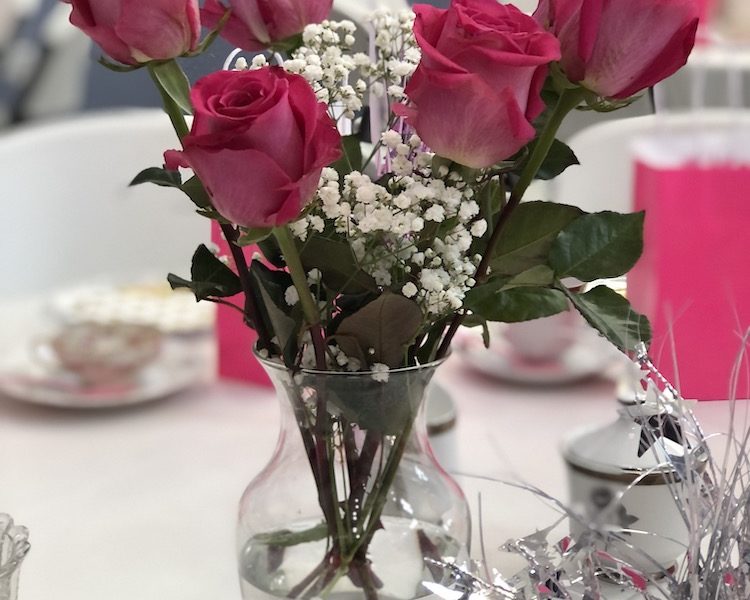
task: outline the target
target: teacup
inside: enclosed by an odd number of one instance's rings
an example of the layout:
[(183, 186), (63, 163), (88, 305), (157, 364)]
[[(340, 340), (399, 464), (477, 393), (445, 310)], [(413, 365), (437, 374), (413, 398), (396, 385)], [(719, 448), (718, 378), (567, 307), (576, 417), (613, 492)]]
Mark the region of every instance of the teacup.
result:
[(572, 309), (551, 316), (523, 322), (507, 324), (504, 335), (513, 354), (523, 361), (540, 363), (547, 362), (553, 362), (559, 359), (566, 350), (575, 343), (581, 331), (579, 315)]

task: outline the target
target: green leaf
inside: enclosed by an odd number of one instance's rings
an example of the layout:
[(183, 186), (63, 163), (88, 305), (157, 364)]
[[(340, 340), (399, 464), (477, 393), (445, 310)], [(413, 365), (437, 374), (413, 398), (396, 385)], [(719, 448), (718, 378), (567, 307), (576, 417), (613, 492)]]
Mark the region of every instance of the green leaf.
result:
[(151, 167), (144, 170), (137, 174), (129, 184), (129, 186), (139, 185), (145, 183), (151, 183), (165, 187), (181, 188), (182, 184), (182, 178), (179, 172), (157, 167)]
[(255, 245), (269, 237), (272, 232), (272, 228), (253, 228), (251, 229), (243, 229), (236, 243), (240, 246), (246, 246)]
[(363, 161), (360, 139), (357, 135), (342, 136), (342, 157), (331, 165), (342, 177), (352, 172), (361, 170)]
[(208, 32), (203, 40), (193, 52), (187, 53), (187, 56), (198, 56), (207, 50), (217, 38), (231, 16), (231, 9), (227, 9), (215, 27)]
[(423, 394), (431, 376), (426, 373), (390, 374), (388, 383), (357, 375), (356, 393), (352, 393), (352, 378), (344, 376), (327, 377), (325, 381), (325, 395), (329, 410), (333, 413), (337, 410), (350, 422), (357, 425), (360, 430), (385, 435), (395, 435), (403, 432), (417, 415)]
[(275, 52), (277, 52), (291, 56), (294, 52), (304, 44), (302, 33), (299, 33), (280, 41), (274, 42), (270, 49)]
[(503, 231), (494, 256), (490, 264), (494, 275), (516, 275), (534, 266), (546, 263), (549, 251), (559, 232), (584, 213), (578, 207), (548, 202), (536, 201), (521, 203), (511, 215)]
[(578, 159), (570, 147), (556, 138), (553, 143), (551, 148), (548, 154), (536, 175), (536, 179), (545, 180), (550, 180), (556, 177), (565, 171), (568, 167), (581, 164)]
[(265, 259), (272, 265), (278, 268), (285, 268), (286, 264), (277, 242), (274, 236), (270, 236), (267, 238), (260, 240), (257, 244)]
[(505, 283), (502, 289), (505, 290), (520, 287), (543, 287), (550, 286), (554, 281), (554, 273), (550, 267), (546, 265), (537, 265), (513, 277)]
[(603, 336), (623, 352), (633, 351), (639, 341), (648, 344), (651, 338), (651, 328), (647, 317), (634, 311), (628, 301), (622, 296), (607, 286), (601, 285), (583, 294), (578, 294), (568, 291), (566, 293), (569, 299), (589, 324), (599, 331)]
[(598, 213), (584, 215), (567, 226), (558, 236), (552, 246), (549, 257), (551, 265), (559, 278), (573, 277), (587, 282), (602, 278), (609, 278), (621, 276), (633, 267), (643, 251), (643, 236), (644, 212), (625, 214), (607, 211)]
[(324, 521), (312, 527), (301, 531), (294, 531), (286, 529), (258, 534), (253, 537), (254, 542), (277, 547), (288, 547), (300, 544), (313, 542), (325, 539), (328, 535), (328, 527)]
[(311, 234), (301, 249), (300, 257), (306, 272), (316, 268), (321, 272), (324, 285), (330, 289), (340, 293), (353, 294), (379, 290), (373, 278), (361, 269), (354, 255), (350, 245), (344, 240), (329, 238)]
[(287, 305), (285, 299), (285, 291), (294, 284), (288, 272), (270, 269), (258, 260), (253, 260), (250, 269), (250, 273), (255, 295), (259, 300), (259, 309), (268, 329), (277, 337), (284, 362), (289, 368), (294, 365), (298, 347), (297, 341), (302, 319), (296, 319), (292, 316), (293, 308)]
[(154, 76), (164, 91), (176, 104), (182, 111), (188, 114), (192, 114), (192, 106), (190, 102), (190, 83), (176, 60), (170, 60), (162, 62), (154, 62), (150, 63), (150, 68)]
[[(370, 363), (382, 363), (394, 368), (402, 366), (407, 347), (413, 341), (423, 322), (423, 316), (420, 308), (416, 303), (402, 296), (386, 292), (347, 318), (343, 319), (336, 332), (336, 336), (343, 336), (340, 342), (345, 353), (353, 355), (360, 354), (351, 346), (354, 342), (362, 353), (369, 357)], [(372, 354), (369, 349), (375, 350)]]
[(506, 200), (505, 189), (502, 178), (493, 178), (483, 186), (478, 195), (477, 200), (480, 207), (480, 211), (481, 217), (488, 223), (488, 229), (485, 235), (491, 237), (493, 227), (495, 220), (495, 216), (505, 204)]
[(211, 200), (202, 183), (197, 176), (193, 176), (181, 185), (180, 189), (185, 193), (198, 208), (205, 209), (210, 209), (212, 206)]
[(241, 292), (242, 288), (239, 277), (226, 265), (222, 262), (204, 245), (200, 245), (194, 254), (192, 260), (191, 275), (192, 281), (184, 279), (173, 274), (169, 274), (168, 279), (172, 289), (185, 288), (192, 290), (198, 301), (213, 297), (231, 297)]
[(115, 72), (124, 73), (131, 72), (139, 69), (144, 67), (144, 64), (130, 65), (126, 65), (112, 62), (107, 59), (103, 56), (99, 56), (98, 63), (110, 70)]
[(503, 289), (507, 281), (493, 279), (490, 283), (478, 286), (468, 292), (465, 302), (465, 307), (489, 321), (512, 323), (550, 316), (569, 309), (569, 305), (563, 292), (555, 289), (539, 287), (518, 287), (510, 289)]

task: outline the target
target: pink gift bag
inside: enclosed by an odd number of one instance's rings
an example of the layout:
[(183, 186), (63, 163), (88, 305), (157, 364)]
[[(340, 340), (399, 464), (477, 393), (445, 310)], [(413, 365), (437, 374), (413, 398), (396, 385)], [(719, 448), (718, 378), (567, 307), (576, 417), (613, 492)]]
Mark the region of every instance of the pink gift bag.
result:
[[(229, 307), (218, 304), (217, 308), (216, 325), (216, 334), (218, 350), (218, 374), (222, 378), (266, 386), (271, 386), (270, 381), (260, 365), (252, 354), (252, 349), (256, 339), (255, 332), (244, 324), (239, 312)], [(219, 246), (221, 254), (229, 255), (229, 250), (226, 242), (222, 237), (220, 228), (216, 222), (212, 222), (212, 241)], [(237, 305), (242, 305), (243, 301), (242, 295), (227, 299)], [(251, 246), (244, 250), (249, 261), (254, 250)]]
[[(750, 162), (738, 165), (724, 160), (709, 164), (692, 161), (679, 165), (661, 165), (640, 157), (635, 166), (635, 210), (646, 210), (644, 255), (628, 277), (628, 295), (635, 309), (648, 315), (655, 330), (651, 352), (664, 374), (677, 384), (685, 397), (703, 400), (726, 399), (730, 397), (730, 382), (734, 362), (742, 346), (742, 336), (750, 324)], [(748, 398), (748, 370), (742, 367), (736, 398)]]

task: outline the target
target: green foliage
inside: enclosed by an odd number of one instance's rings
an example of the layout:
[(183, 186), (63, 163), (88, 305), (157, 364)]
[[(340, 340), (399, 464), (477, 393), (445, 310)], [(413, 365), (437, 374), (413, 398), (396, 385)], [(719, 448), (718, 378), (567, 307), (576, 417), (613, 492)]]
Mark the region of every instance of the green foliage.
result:
[(358, 135), (351, 135), (342, 137), (342, 157), (337, 161), (331, 165), (339, 174), (342, 178), (353, 171), (358, 171), (362, 169), (363, 159), (360, 139)]
[(172, 274), (168, 274), (168, 281), (173, 289), (184, 288), (190, 289), (195, 295), (197, 301), (213, 298), (231, 297), (241, 292), (242, 288), (239, 277), (204, 245), (202, 243), (197, 249), (193, 256), (191, 270), (191, 281)]
[(270, 269), (258, 260), (253, 260), (250, 268), (250, 274), (252, 282), (254, 295), (258, 300), (260, 315), (263, 320), (268, 331), (272, 331), (278, 340), (280, 350), (285, 363), (290, 368), (294, 366), (298, 348), (298, 338), (302, 324), (302, 320), (298, 310), (288, 306), (285, 300), (285, 291), (294, 284), (288, 272)]
[(360, 267), (348, 242), (341, 238), (330, 238), (311, 233), (301, 249), (300, 256), (303, 265), (306, 271), (317, 269), (321, 272), (323, 284), (329, 289), (339, 293), (354, 294), (379, 290), (373, 278)]
[(149, 64), (149, 68), (153, 76), (161, 88), (184, 113), (192, 114), (192, 106), (190, 102), (190, 83), (178, 63), (174, 59), (162, 62), (153, 62)]
[(422, 394), (429, 380), (421, 374), (416, 373), (407, 375), (391, 374), (388, 384), (371, 378), (358, 377), (356, 393), (352, 393), (352, 380), (344, 376), (327, 378), (325, 382), (325, 394), (330, 407), (334, 408), (349, 422), (358, 426), (361, 430), (382, 435), (399, 435), (412, 423), (418, 412)]
[(272, 228), (255, 228), (253, 229), (243, 229), (237, 240), (237, 244), (243, 247), (245, 246), (256, 245), (260, 242), (270, 237), (272, 233)]
[(336, 339), (346, 354), (352, 356), (367, 357), (367, 364), (382, 363), (394, 368), (403, 365), (408, 346), (415, 338), (422, 325), (423, 316), (418, 304), (404, 297), (389, 292), (385, 292), (356, 312), (343, 320), (336, 331)]
[(190, 200), (203, 212), (212, 211), (212, 206), (210, 198), (203, 185), (196, 175), (183, 182), (182, 177), (179, 171), (175, 171), (160, 167), (150, 167), (137, 174), (129, 184), (129, 186), (139, 185), (145, 183), (151, 183), (163, 187), (169, 187), (178, 189), (187, 195)]
[(601, 286), (584, 294), (576, 294), (559, 283), (565, 276), (587, 281), (620, 276), (632, 268), (642, 252), (644, 213), (626, 214), (606, 212), (588, 214), (574, 207), (543, 202), (529, 202), (519, 205), (507, 223), (491, 265), (492, 277), (468, 292), (465, 302), (466, 308), (472, 311), (474, 320), (513, 322), (553, 315), (569, 308), (568, 300), (595, 329), (621, 350), (632, 350), (636, 342), (650, 340), (650, 328), (647, 318), (633, 311), (628, 301), (608, 288)]
[(516, 275), (534, 266), (546, 264), (549, 251), (559, 232), (584, 213), (579, 208), (567, 205), (538, 201), (522, 203), (514, 210), (504, 229), (491, 264), (492, 273), (502, 275)]
[(524, 321), (553, 315), (568, 309), (569, 306), (564, 294), (559, 290), (543, 287), (534, 286), (506, 287), (509, 281), (501, 279), (494, 279), (490, 283), (478, 286), (468, 292), (465, 302), (465, 307), (487, 320), (507, 323)]
[(270, 546), (285, 548), (300, 544), (313, 542), (325, 539), (328, 534), (328, 527), (324, 521), (312, 527), (299, 531), (294, 531), (286, 529), (263, 533), (255, 535), (254, 539), (257, 543), (261, 543)]
[(210, 209), (212, 205), (210, 198), (198, 176), (193, 176), (181, 185), (180, 188), (199, 209)]
[(591, 281), (602, 278), (616, 277), (622, 275), (632, 268), (642, 253), (644, 213), (622, 214), (609, 211), (585, 215), (573, 222), (560, 233), (552, 246), (549, 257), (551, 265), (559, 277), (574, 277), (583, 281)]
[(627, 300), (609, 287), (601, 285), (583, 294), (578, 294), (566, 291), (567, 296), (584, 318), (608, 340), (623, 352), (632, 351), (640, 340), (648, 344), (651, 338), (651, 328), (647, 318), (634, 311)]
[(169, 187), (182, 189), (182, 178), (179, 172), (157, 167), (151, 167), (145, 169), (135, 176), (128, 186), (134, 186), (146, 183), (152, 183), (164, 187)]
[(569, 167), (575, 165), (579, 165), (580, 163), (573, 150), (564, 143), (559, 140), (555, 139), (549, 152), (536, 175), (536, 179), (545, 180), (551, 180), (564, 172)]

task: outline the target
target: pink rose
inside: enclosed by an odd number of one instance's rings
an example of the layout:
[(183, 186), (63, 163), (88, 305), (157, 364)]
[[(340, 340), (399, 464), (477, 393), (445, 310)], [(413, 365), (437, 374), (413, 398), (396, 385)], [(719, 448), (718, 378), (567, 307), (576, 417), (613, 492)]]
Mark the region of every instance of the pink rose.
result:
[(72, 5), (71, 23), (82, 30), (98, 44), (107, 55), (124, 64), (134, 65), (151, 61), (171, 59), (195, 49), (199, 42), (201, 26), (197, 0), (61, 0)]
[(238, 225), (255, 228), (280, 226), (295, 219), (315, 192), (323, 168), (340, 158), (341, 139), (333, 121), (328, 115), (326, 105), (319, 102), (308, 82), (300, 76), (287, 73), (279, 67), (268, 67), (257, 70), (240, 72), (220, 71), (207, 76), (197, 82), (190, 93), (194, 116), (191, 132), (182, 140), (183, 152), (171, 151), (164, 154), (168, 168), (191, 167), (204, 184), (216, 210), (225, 218)]
[(443, 10), (425, 5), (416, 6), (415, 35), (424, 56), (405, 90), (410, 102), (409, 106), (397, 105), (394, 109), (409, 121), (426, 144), (438, 154), (469, 167), (484, 168), (511, 156), (535, 137), (531, 122), (544, 108), (540, 93), (550, 63), (560, 58), (559, 44), (553, 36), (546, 32), (531, 18), (510, 5), (503, 5), (494, 0), (453, 0), (449, 9)]
[(559, 38), (562, 50), (562, 65), (568, 79), (581, 85), (603, 97), (619, 99), (627, 98), (671, 75), (685, 64), (693, 46), (699, 18), (699, 9), (695, 0), (541, 0), (534, 17)]
[[(235, 46), (253, 51), (266, 49), (273, 44), (301, 33), (308, 24), (321, 22), (328, 17), (332, 7), (333, 0), (229, 0), (228, 4), (232, 11), (230, 18), (222, 30), (220, 35)], [(227, 9), (217, 0), (207, 0), (201, 14), (208, 27), (215, 27)]]

